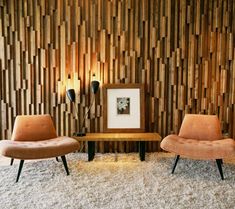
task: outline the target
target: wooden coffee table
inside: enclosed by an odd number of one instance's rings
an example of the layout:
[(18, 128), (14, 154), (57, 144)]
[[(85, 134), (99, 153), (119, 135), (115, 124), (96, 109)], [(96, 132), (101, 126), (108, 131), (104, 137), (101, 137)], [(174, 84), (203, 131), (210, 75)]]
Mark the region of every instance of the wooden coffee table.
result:
[(116, 142), (123, 141), (135, 141), (139, 142), (139, 152), (140, 160), (143, 161), (145, 160), (145, 142), (150, 141), (161, 141), (161, 136), (157, 133), (87, 133), (86, 136), (73, 136), (73, 138), (79, 141), (87, 141), (88, 145), (88, 161), (92, 161), (94, 159), (95, 153), (95, 142), (98, 141)]

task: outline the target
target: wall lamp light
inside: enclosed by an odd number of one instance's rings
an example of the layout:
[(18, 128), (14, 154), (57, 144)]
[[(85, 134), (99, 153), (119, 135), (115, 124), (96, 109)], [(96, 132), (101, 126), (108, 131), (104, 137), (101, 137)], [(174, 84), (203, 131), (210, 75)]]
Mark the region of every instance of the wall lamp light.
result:
[[(88, 114), (94, 102), (96, 93), (98, 92), (99, 88), (99, 81), (95, 80), (94, 79), (91, 83), (91, 90), (93, 94), (93, 98), (89, 107), (83, 118), (80, 128), (80, 132), (77, 132), (72, 135), (77, 136), (85, 136), (86, 134), (86, 133), (82, 131), (82, 129), (84, 125), (86, 117)], [(71, 88), (66, 91), (67, 96), (72, 103), (73, 103), (77, 113), (78, 115), (78, 111), (76, 107), (75, 100), (76, 96), (75, 95), (75, 90), (72, 88)], [(68, 77), (70, 80), (70, 75)]]

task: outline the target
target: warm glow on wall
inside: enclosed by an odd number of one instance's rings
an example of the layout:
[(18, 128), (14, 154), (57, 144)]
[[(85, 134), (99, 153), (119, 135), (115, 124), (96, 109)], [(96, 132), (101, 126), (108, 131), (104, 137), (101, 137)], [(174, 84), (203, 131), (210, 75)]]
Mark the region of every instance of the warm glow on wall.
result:
[(70, 73), (69, 75), (68, 73), (67, 85), (66, 86), (66, 90), (73, 89), (74, 88), (73, 83), (71, 77)]

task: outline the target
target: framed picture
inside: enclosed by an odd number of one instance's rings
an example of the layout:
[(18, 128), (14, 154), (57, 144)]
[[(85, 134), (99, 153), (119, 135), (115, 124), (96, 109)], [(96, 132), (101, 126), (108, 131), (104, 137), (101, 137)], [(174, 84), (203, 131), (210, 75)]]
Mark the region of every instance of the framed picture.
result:
[(103, 106), (104, 128), (104, 132), (145, 132), (145, 108), (144, 101), (145, 103), (144, 89), (144, 85), (140, 84), (107, 84), (103, 86)]

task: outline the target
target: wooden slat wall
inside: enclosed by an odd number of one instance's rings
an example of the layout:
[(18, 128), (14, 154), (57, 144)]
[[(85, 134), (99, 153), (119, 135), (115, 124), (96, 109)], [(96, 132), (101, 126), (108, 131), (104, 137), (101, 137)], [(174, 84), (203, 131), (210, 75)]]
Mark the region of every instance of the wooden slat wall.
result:
[[(53, 117), (59, 135), (71, 135), (77, 128), (81, 122), (84, 113), (90, 104), (91, 96), (89, 84), (94, 73), (101, 84), (112, 83), (146, 83), (146, 130), (158, 132), (163, 136), (172, 133), (177, 133), (185, 113), (218, 114), (224, 132), (235, 138), (235, 1), (231, 0), (65, 0), (0, 0), (0, 139), (10, 139), (15, 117), (19, 114), (35, 114), (50, 113)], [(83, 129), (89, 132), (102, 132), (102, 91), (100, 91)], [(119, 151), (135, 151), (137, 146), (129, 143), (109, 144), (99, 143), (97, 147), (98, 151), (113, 151), (116, 145)], [(66, 96), (65, 90), (68, 83), (76, 88), (76, 103), (79, 113), (79, 118), (73, 114), (73, 108)], [(158, 145), (154, 143), (148, 143), (148, 151), (158, 150)], [(68, 81), (68, 74), (72, 76)]]

